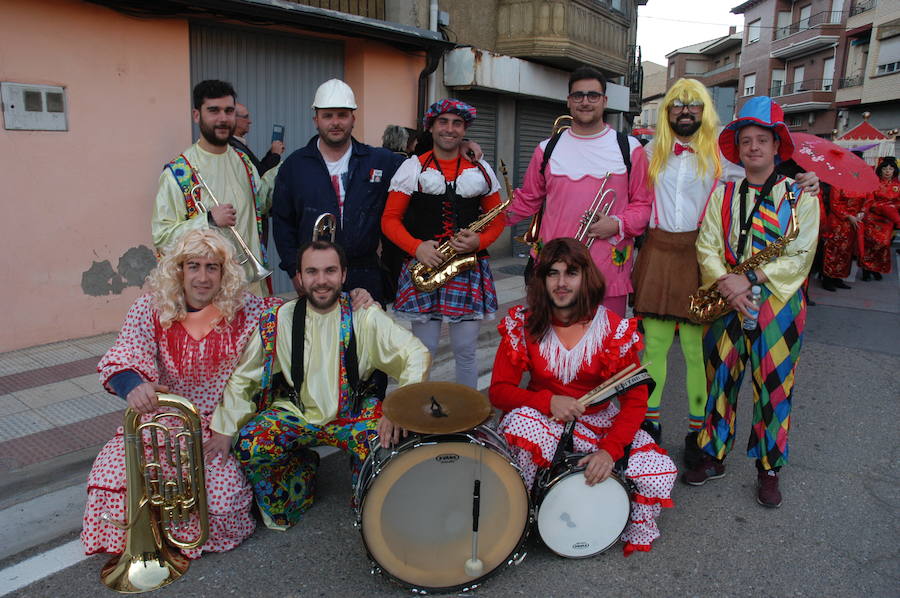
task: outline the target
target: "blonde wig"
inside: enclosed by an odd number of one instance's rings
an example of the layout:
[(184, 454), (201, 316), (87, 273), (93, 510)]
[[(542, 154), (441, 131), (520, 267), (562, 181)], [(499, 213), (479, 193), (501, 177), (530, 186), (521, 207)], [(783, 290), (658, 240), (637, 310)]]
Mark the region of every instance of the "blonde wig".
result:
[(149, 288), (163, 328), (169, 328), (173, 322), (184, 320), (187, 313), (183, 285), (183, 264), (190, 258), (204, 258), (220, 261), (222, 265), (222, 275), (221, 288), (212, 301), (229, 323), (243, 304), (243, 295), (247, 288), (246, 277), (242, 268), (235, 260), (234, 246), (213, 229), (197, 229), (187, 231), (173, 242), (164, 252), (157, 266), (148, 276)]
[(713, 100), (705, 86), (695, 79), (681, 78), (669, 89), (663, 100), (660, 112), (660, 122), (656, 132), (653, 154), (649, 166), (650, 182), (655, 185), (671, 154), (671, 149), (675, 140), (675, 135), (669, 121), (669, 110), (674, 100), (680, 100), (686, 104), (692, 101), (702, 102), (704, 106), (700, 127), (694, 135), (691, 144), (697, 156), (699, 174), (702, 178), (710, 174), (715, 178), (720, 178), (722, 171), (718, 140), (719, 121)]

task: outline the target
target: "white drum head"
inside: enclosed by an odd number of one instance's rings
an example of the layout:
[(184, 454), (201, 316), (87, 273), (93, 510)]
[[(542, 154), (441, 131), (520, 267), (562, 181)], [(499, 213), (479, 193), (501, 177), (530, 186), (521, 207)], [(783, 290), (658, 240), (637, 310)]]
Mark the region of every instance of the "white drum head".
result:
[[(448, 589), (467, 586), (488, 575), (507, 561), (522, 540), (528, 520), (528, 494), (518, 471), (496, 452), (477, 444), (462, 442), (442, 442), (435, 444), (418, 446), (393, 457), (368, 488), (362, 507), (362, 534), (369, 553), (387, 574), (413, 587), (426, 589)], [(478, 555), (483, 564), (481, 576), (472, 577), (465, 572), (466, 561), (471, 558), (472, 534), (473, 485), (480, 472), (481, 484)], [(479, 456), (484, 460), (479, 469)]]
[(593, 486), (587, 486), (583, 473), (579, 471), (566, 476), (551, 486), (540, 504), (537, 517), (538, 530), (543, 541), (556, 554), (570, 558), (582, 558), (592, 556), (604, 551), (616, 543), (628, 522), (630, 511), (630, 499), (624, 486), (617, 478), (611, 477)]

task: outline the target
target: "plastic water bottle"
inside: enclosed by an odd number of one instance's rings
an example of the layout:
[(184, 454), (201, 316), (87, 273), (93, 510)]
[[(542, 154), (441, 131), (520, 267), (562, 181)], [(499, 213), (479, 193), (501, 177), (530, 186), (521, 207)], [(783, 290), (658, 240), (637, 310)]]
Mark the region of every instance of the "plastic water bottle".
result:
[(751, 300), (752, 306), (750, 310), (751, 316), (749, 317), (745, 317), (742, 324), (743, 329), (749, 331), (756, 330), (758, 323), (758, 315), (761, 302), (761, 288), (757, 285), (753, 285), (751, 289)]

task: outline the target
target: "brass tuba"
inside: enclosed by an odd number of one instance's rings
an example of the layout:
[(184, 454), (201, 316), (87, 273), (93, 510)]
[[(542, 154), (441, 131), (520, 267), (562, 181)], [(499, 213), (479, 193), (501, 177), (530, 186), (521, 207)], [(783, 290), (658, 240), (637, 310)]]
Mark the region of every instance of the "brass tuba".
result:
[[(232, 234), (241, 249), (241, 253), (237, 257), (237, 262), (243, 266), (249, 262), (252, 271), (251, 282), (257, 282), (271, 276), (272, 271), (266, 268), (257, 258), (234, 226), (229, 226), (228, 229)], [(197, 179), (198, 183), (191, 190), (191, 194), (196, 196), (198, 199), (195, 204), (200, 212), (205, 215), (209, 210), (200, 199), (200, 189), (204, 190), (210, 198), (214, 205), (219, 206), (219, 202), (197, 169), (193, 167), (193, 172)]]
[[(130, 407), (125, 411), (124, 434), (126, 469), (127, 523), (115, 521), (105, 512), (102, 518), (127, 532), (124, 553), (112, 558), (102, 569), (101, 580), (109, 588), (122, 593), (139, 593), (165, 586), (181, 577), (189, 567), (189, 559), (171, 547), (189, 549), (200, 547), (206, 542), (209, 527), (206, 496), (201, 420), (196, 408), (187, 400), (176, 395), (159, 394), (159, 406), (176, 410), (155, 413), (149, 421), (141, 422), (142, 416)], [(186, 524), (195, 512), (201, 529), (196, 537), (186, 541), (177, 539), (174, 534)], [(170, 425), (172, 419), (178, 420), (181, 425)], [(147, 458), (147, 447), (152, 457)]]
[[(540, 241), (539, 236), (543, 212), (543, 205), (540, 210), (532, 216), (528, 230), (520, 237), (517, 237), (516, 240), (528, 245), (536, 252), (540, 245)], [(552, 128), (551, 137), (564, 130), (571, 128), (571, 124), (574, 118), (570, 115), (561, 115), (555, 119)]]
[[(786, 234), (768, 245), (762, 250), (729, 270), (729, 274), (744, 274), (750, 270), (757, 268), (782, 255), (789, 243), (796, 239), (799, 233), (799, 226), (796, 219), (795, 194), (790, 189), (787, 194), (791, 209), (791, 215)], [(733, 309), (717, 289), (717, 281), (713, 281), (709, 286), (699, 288), (697, 292), (691, 295), (689, 310), (691, 320), (699, 324), (710, 324), (728, 313)], [(796, 253), (805, 253), (807, 250), (801, 250)]]

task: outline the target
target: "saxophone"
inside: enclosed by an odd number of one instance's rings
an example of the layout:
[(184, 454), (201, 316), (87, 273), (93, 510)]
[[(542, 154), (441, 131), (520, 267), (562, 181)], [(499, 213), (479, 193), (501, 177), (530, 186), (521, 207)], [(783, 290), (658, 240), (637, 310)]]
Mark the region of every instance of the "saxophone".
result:
[[(459, 254), (451, 246), (448, 239), (438, 246), (438, 250), (446, 258), (438, 266), (431, 268), (418, 261), (410, 267), (410, 273), (413, 284), (419, 291), (428, 292), (438, 289), (459, 273), (473, 269), (477, 264), (477, 253)], [(508, 198), (499, 205), (484, 214), (467, 228), (476, 233), (482, 230), (504, 211), (512, 200)]]
[[(797, 222), (795, 204), (795, 193), (791, 189), (787, 193), (791, 208), (791, 216), (786, 234), (746, 260), (727, 272), (733, 274), (744, 274), (750, 270), (755, 269), (783, 255), (788, 244), (795, 240), (799, 233), (799, 226)], [(710, 285), (700, 288), (690, 296), (690, 319), (699, 324), (710, 324), (733, 309), (717, 289), (717, 281), (713, 281)], [(797, 252), (805, 254), (806, 250), (801, 250)]]

